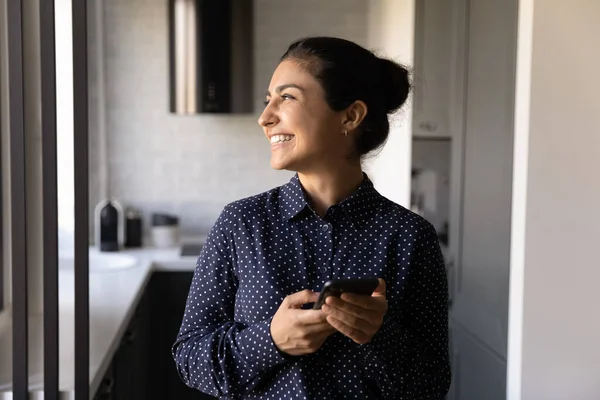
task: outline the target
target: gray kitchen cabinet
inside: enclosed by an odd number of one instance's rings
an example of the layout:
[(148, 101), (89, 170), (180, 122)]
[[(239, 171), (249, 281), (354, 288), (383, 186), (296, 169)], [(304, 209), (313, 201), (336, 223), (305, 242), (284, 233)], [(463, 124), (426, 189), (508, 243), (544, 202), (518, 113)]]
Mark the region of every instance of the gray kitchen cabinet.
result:
[(149, 285), (151, 293), (150, 304), (152, 311), (150, 318), (150, 324), (152, 328), (149, 334), (152, 354), (152, 364), (149, 374), (148, 391), (157, 399), (198, 400), (207, 399), (214, 399), (214, 397), (202, 393), (185, 385), (177, 373), (176, 366), (171, 354), (171, 348), (177, 336), (184, 313), (187, 297), (193, 276), (193, 272), (174, 272), (158, 271), (153, 273)]
[(451, 324), (452, 348), (452, 360), (454, 377), (447, 400), (505, 400), (506, 370), (505, 360), (495, 352), (491, 350), (468, 331), (456, 324)]
[(112, 400), (125, 400), (146, 399), (150, 398), (147, 390), (152, 356), (152, 352), (149, 332), (152, 328), (150, 324), (150, 294), (147, 290), (143, 295), (129, 324), (121, 340), (121, 344), (114, 357), (112, 365), (114, 381)]
[(456, 20), (452, 1), (444, 0), (420, 0), (415, 3), (415, 37), (413, 91), (413, 135), (419, 137), (448, 137), (452, 135), (449, 123), (450, 110), (449, 103), (452, 87), (452, 80), (447, 78), (455, 68), (455, 60), (452, 56), (452, 50), (453, 36), (456, 29)]
[(132, 400), (152, 398), (149, 393), (149, 376), (153, 359), (152, 349), (149, 333), (152, 329), (150, 322), (150, 293), (147, 289), (143, 294), (116, 350), (111, 363), (107, 369), (98, 389), (93, 398), (95, 400)]
[(190, 399), (198, 400), (215, 398), (186, 386), (178, 375), (171, 353), (171, 347), (175, 340), (182, 320), (188, 292), (193, 276), (193, 272), (167, 272), (159, 271), (153, 273), (131, 320), (97, 391), (94, 396), (94, 400), (122, 400), (171, 399), (183, 400)]
[(504, 399), (506, 392), (506, 359), (507, 347), (512, 178), (514, 97), (517, 27), (517, 0), (498, 2), (494, 0), (452, 0), (463, 21), (459, 29), (457, 55), (461, 61), (456, 86), (465, 88), (451, 93), (454, 111), (451, 115), (451, 130), (456, 133), (453, 137), (449, 250), (448, 262), (452, 304), (450, 310), (452, 334), (453, 386), (448, 398), (452, 400), (486, 399)]

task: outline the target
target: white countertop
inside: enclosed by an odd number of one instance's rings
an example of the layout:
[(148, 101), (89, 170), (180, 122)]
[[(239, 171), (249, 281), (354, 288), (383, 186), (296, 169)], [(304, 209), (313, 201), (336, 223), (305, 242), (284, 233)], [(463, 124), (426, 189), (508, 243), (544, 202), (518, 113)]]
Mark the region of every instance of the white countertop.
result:
[[(138, 263), (133, 267), (114, 271), (90, 272), (89, 300), (90, 306), (90, 393), (95, 393), (120, 343), (123, 334), (127, 327), (153, 271), (157, 270), (170, 271), (194, 271), (197, 256), (183, 257), (179, 256), (180, 248), (163, 249), (143, 248), (145, 249), (125, 250), (118, 253), (134, 256)], [(72, 270), (59, 269), (59, 387), (62, 398), (72, 398), (74, 389), (74, 275)], [(29, 385), (33, 398), (43, 395), (43, 320), (41, 315), (29, 318), (30, 347), (29, 352)], [(9, 326), (0, 331), (0, 400), (12, 399), (12, 332)]]

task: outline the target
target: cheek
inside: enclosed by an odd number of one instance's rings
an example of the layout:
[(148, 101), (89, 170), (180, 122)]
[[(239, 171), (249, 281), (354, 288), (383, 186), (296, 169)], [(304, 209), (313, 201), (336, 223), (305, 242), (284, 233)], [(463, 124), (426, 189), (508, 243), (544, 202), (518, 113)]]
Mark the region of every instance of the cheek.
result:
[(339, 130), (341, 129), (339, 124), (334, 116), (328, 114), (326, 115), (321, 115), (320, 118), (316, 119), (315, 133), (321, 143), (323, 147), (332, 148), (334, 151), (340, 147), (342, 138), (344, 137), (343, 133)]
[(308, 110), (296, 106), (292, 111), (291, 109), (286, 113), (288, 124), (289, 122), (288, 128), (294, 133), (295, 133), (299, 142), (306, 143), (312, 143), (318, 139), (322, 132), (320, 132), (323, 128), (322, 124), (319, 119)]
[(313, 149), (330, 149), (334, 146), (339, 146), (340, 137), (343, 137), (343, 133), (338, 132), (340, 128), (336, 121), (335, 116), (332, 116), (327, 110), (306, 108), (296, 104), (295, 107), (286, 110), (286, 115), (290, 124), (289, 128), (297, 133), (298, 145), (305, 147), (307, 146)]

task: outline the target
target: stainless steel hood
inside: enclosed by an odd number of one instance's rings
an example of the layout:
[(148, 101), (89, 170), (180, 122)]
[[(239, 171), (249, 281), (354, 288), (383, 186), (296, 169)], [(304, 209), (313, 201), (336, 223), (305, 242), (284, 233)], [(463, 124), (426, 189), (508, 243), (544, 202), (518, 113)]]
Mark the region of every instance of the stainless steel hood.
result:
[(253, 0), (169, 0), (170, 109), (172, 113), (187, 115), (203, 113), (252, 113), (253, 106)]

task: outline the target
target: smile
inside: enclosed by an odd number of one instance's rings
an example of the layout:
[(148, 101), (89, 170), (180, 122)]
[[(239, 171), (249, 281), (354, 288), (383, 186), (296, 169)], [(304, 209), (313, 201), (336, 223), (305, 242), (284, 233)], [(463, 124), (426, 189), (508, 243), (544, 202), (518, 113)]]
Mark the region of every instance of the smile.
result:
[(293, 139), (293, 135), (275, 135), (270, 138), (270, 143), (273, 144), (277, 144), (287, 142)]

